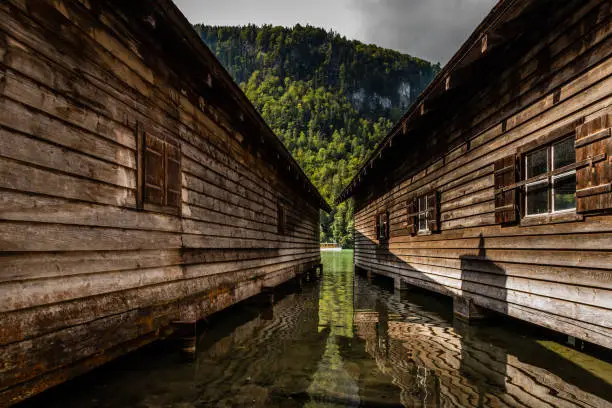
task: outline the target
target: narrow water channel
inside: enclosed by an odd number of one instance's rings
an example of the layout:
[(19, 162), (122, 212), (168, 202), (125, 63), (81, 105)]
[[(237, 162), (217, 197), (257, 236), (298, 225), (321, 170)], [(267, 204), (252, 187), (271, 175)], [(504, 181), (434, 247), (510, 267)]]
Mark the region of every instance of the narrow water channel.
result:
[(548, 332), (502, 318), (485, 326), (471, 327), (453, 321), (451, 300), (422, 292), (394, 293), (391, 283), (381, 279), (370, 280), (353, 274), (352, 251), (323, 253), (324, 275), (321, 280), (307, 283), (300, 289), (287, 284), (273, 307), (265, 307), (251, 301), (238, 305), (215, 316), (206, 325), (204, 334), (200, 338), (198, 359), (191, 363), (182, 362), (170, 341), (154, 344), (28, 401), (24, 406), (67, 407), (436, 407), (612, 407), (612, 364), (559, 344)]

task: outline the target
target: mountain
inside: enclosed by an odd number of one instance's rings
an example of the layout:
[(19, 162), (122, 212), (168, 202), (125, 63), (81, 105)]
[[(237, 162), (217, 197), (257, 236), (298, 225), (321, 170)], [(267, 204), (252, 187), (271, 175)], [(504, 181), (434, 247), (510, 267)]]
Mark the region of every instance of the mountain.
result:
[[(439, 71), (440, 67), (423, 60), (390, 50), (349, 40), (336, 33), (313, 27), (296, 25), (292, 28), (272, 26), (216, 26), (196, 25), (195, 29), (239, 85), (269, 125), (281, 139), (330, 204), (358, 170), (359, 165)], [(336, 207), (330, 215), (321, 215), (321, 242), (337, 242), (346, 247), (352, 247), (353, 208), (350, 202)]]

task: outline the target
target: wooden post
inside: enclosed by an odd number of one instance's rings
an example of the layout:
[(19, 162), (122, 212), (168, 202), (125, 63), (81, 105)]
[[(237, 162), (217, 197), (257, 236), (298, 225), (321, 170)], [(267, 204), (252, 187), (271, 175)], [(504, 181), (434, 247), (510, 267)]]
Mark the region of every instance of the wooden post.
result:
[(316, 280), (317, 278), (317, 269), (316, 267), (310, 269), (306, 272), (308, 281)]
[(568, 335), (567, 338), (566, 344), (577, 350), (584, 350), (585, 346), (585, 342), (584, 341), (573, 336)]
[(270, 321), (273, 320), (274, 316), (274, 309), (272, 305), (273, 304), (271, 304), (261, 310), (260, 315), (261, 319), (266, 321)]
[(264, 297), (264, 301), (266, 305), (273, 305), (274, 303), (275, 298), (274, 287), (267, 286), (263, 286), (261, 292)]
[(294, 279), (294, 284), (295, 290), (299, 293), (301, 293), (303, 285), (303, 274), (301, 273), (299, 274), (297, 274)]
[(196, 321), (181, 321), (179, 322), (174, 322), (181, 345), (180, 352), (182, 358), (188, 361), (192, 361), (196, 359), (197, 355), (197, 336)]
[(476, 305), (471, 298), (464, 297), (460, 296), (455, 296), (453, 299), (453, 312), (455, 316), (468, 322), (482, 321), (488, 317), (489, 312), (485, 309)]
[(455, 318), (453, 320), (453, 328), (457, 334), (459, 334), (463, 339), (467, 339), (471, 338), (471, 330), (473, 330), (473, 326), (470, 326), (469, 321), (462, 318), (455, 314)]
[(400, 277), (394, 277), (394, 287), (395, 291), (407, 291), (411, 288), (410, 287), (406, 281)]

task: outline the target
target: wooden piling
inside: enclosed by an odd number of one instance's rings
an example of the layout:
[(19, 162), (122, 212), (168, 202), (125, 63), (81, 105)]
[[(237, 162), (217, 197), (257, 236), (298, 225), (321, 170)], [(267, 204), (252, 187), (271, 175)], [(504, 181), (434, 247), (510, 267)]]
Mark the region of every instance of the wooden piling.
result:
[(194, 361), (197, 357), (197, 321), (182, 321), (180, 322), (175, 322), (176, 332), (180, 342), (180, 352), (181, 358), (187, 361)]
[(469, 323), (478, 322), (482, 322), (488, 317), (489, 313), (487, 310), (481, 307), (477, 306), (471, 298), (460, 296), (455, 296), (453, 299), (453, 312), (455, 316)]
[(395, 291), (409, 291), (410, 287), (406, 281), (400, 277), (394, 277), (394, 287)]
[(262, 289), (261, 294), (262, 292), (263, 300), (264, 304), (269, 305), (273, 305), (275, 300), (275, 287), (265, 286)]

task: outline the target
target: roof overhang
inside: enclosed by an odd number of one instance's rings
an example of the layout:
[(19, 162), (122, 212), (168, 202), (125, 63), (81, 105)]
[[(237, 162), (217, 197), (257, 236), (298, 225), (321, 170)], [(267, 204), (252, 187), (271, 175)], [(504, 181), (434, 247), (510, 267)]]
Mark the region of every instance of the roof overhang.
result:
[(439, 107), (449, 105), (449, 101), (461, 94), (468, 93), (472, 94), (480, 90), (473, 85), (479, 83), (476, 79), (482, 72), (482, 68), (503, 57), (505, 50), (535, 24), (547, 7), (555, 7), (555, 0), (500, 0), (446, 65), (417, 99), (408, 111), (377, 146), (351, 181), (337, 198), (336, 203), (342, 202), (353, 196), (359, 188), (373, 181), (372, 176), (377, 166), (388, 165), (385, 161), (389, 149), (400, 141), (404, 142), (405, 138), (415, 137), (420, 129), (428, 122), (434, 122)]

